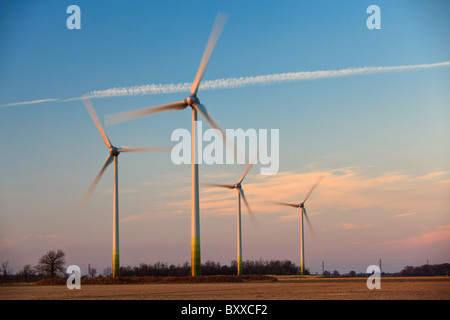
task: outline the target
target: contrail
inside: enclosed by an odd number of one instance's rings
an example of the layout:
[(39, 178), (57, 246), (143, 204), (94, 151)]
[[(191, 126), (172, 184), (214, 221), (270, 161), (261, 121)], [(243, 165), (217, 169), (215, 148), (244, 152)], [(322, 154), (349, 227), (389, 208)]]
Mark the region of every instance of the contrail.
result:
[[(348, 76), (391, 72), (398, 71), (408, 71), (420, 69), (441, 67), (446, 66), (450, 66), (450, 61), (438, 63), (430, 64), (379, 67), (373, 67), (349, 68), (337, 70), (313, 71), (294, 72), (245, 77), (220, 79), (204, 81), (199, 87), (203, 90), (207, 90), (233, 88), (238, 88), (253, 85), (264, 85), (273, 83), (288, 82), (304, 80), (343, 77)], [(93, 98), (122, 96), (160, 94), (182, 92), (189, 92), (191, 84), (186, 82), (175, 84), (153, 84), (130, 87), (121, 87), (89, 92), (89, 95)]]
[(60, 99), (51, 98), (49, 99), (44, 99), (28, 101), (13, 103), (5, 104), (0, 106), (1, 107), (7, 107), (23, 105), (34, 104), (36, 104), (46, 102), (57, 101)]
[[(276, 83), (318, 79), (344, 77), (356, 75), (364, 75), (382, 73), (407, 71), (450, 66), (450, 61), (437, 63), (395, 66), (369, 66), (357, 68), (348, 68), (336, 70), (310, 71), (294, 72), (253, 76), (234, 78), (226, 78), (203, 81), (199, 89), (208, 90), (234, 88), (238, 88), (255, 85), (266, 85)], [(88, 93), (91, 98), (98, 98), (124, 96), (143, 95), (161, 94), (185, 92), (190, 92), (191, 83), (186, 82), (182, 83), (162, 84), (151, 84), (128, 87), (119, 87), (102, 90), (92, 91)], [(62, 100), (58, 99), (45, 99), (5, 104), (0, 107), (5, 107), (29, 104), (33, 104), (54, 101), (67, 101), (80, 100), (81, 96)]]

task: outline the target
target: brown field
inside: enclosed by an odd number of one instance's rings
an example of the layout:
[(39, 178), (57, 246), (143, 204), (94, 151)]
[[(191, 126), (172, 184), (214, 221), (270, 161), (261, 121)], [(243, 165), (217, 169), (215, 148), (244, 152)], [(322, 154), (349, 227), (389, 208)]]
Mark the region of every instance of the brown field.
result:
[(64, 285), (7, 284), (0, 285), (0, 300), (256, 300), (396, 300), (450, 300), (450, 277), (420, 277), (412, 278), (386, 277), (381, 279), (381, 289), (369, 290), (366, 286), (366, 278), (321, 278), (293, 276), (275, 276), (279, 281), (256, 281), (208, 283), (155, 283), (133, 284), (82, 284), (81, 290), (70, 290)]

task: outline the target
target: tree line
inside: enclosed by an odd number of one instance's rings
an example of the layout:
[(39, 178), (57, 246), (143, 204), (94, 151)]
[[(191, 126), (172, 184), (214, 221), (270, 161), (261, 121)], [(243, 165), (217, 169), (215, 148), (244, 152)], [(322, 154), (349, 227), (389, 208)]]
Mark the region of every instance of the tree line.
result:
[[(2, 262), (0, 272), (0, 280), (3, 282), (13, 281), (18, 282), (34, 282), (46, 278), (67, 278), (66, 269), (65, 253), (60, 250), (50, 250), (38, 260), (38, 264), (34, 266), (28, 264), (24, 266), (22, 270), (13, 275), (8, 261)], [(142, 263), (137, 266), (124, 266), (120, 267), (120, 275), (124, 277), (167, 276), (189, 276), (191, 272), (190, 264), (186, 262), (180, 265), (159, 262), (152, 264), (148, 264)], [(243, 261), (243, 275), (296, 275), (300, 274), (300, 267), (288, 260), (260, 260), (249, 260)], [(392, 275), (405, 276), (448, 276), (450, 272), (450, 263), (443, 264), (416, 266), (406, 266), (403, 270), (398, 273)], [(237, 261), (233, 260), (230, 265), (225, 265), (209, 260), (201, 264), (201, 275), (237, 275)], [(87, 277), (112, 277), (111, 268), (105, 268), (102, 273), (98, 274), (96, 268), (89, 268)], [(332, 272), (324, 271), (322, 276), (329, 277), (337, 277), (341, 276), (336, 270)], [(352, 270), (350, 273), (344, 276), (352, 277), (357, 276), (368, 276), (364, 274), (357, 274)], [(311, 274), (307, 268), (305, 274)]]
[[(8, 261), (2, 262), (0, 273), (2, 281), (32, 282), (47, 278), (67, 278), (66, 267), (65, 253), (60, 250), (50, 250), (40, 258), (37, 265), (33, 266), (29, 264), (25, 265), (22, 270), (13, 275)], [(164, 276), (189, 276), (191, 273), (191, 268), (189, 262), (179, 265), (158, 262), (153, 264), (148, 264), (142, 263), (137, 266), (124, 266), (120, 267), (120, 275), (125, 277)], [(300, 268), (288, 260), (264, 260), (261, 259), (252, 261), (249, 260), (243, 261), (243, 275), (266, 275), (270, 274), (277, 275), (294, 275), (300, 273)], [(233, 260), (230, 265), (225, 265), (209, 260), (201, 264), (201, 275), (233, 275), (237, 274), (237, 261)], [(104, 269), (102, 273), (98, 274), (96, 268), (89, 268), (87, 277), (112, 277), (111, 267)], [(308, 268), (306, 271), (309, 274)]]
[(443, 264), (430, 265), (428, 264), (424, 265), (415, 267), (413, 266), (406, 266), (403, 270), (399, 272), (399, 276), (406, 276), (404, 277), (413, 276), (449, 276), (450, 274), (450, 265), (449, 263), (445, 263)]
[[(142, 263), (138, 266), (133, 267), (129, 266), (120, 268), (120, 276), (189, 276), (191, 273), (190, 263), (186, 262), (181, 265), (168, 264), (159, 262), (152, 264), (154, 265)], [(270, 274), (275, 275), (294, 275), (300, 273), (300, 268), (290, 261), (288, 260), (264, 260), (263, 259), (251, 261), (249, 260), (243, 261), (243, 270), (242, 274), (247, 275), (266, 275)], [(209, 260), (201, 264), (201, 275), (233, 275), (237, 274), (237, 261), (233, 260), (230, 265), (221, 265), (220, 263)]]

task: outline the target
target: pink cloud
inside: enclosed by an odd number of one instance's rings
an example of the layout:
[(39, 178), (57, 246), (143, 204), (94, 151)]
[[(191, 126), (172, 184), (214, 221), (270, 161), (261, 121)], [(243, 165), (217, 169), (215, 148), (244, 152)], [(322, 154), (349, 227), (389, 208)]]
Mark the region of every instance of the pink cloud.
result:
[(442, 225), (444, 226), (439, 226), (434, 230), (429, 232), (425, 232), (416, 237), (412, 237), (395, 241), (385, 242), (380, 245), (387, 246), (387, 251), (396, 251), (428, 245), (450, 239), (450, 225)]
[(0, 239), (0, 251), (10, 248), (14, 247), (16, 245), (16, 241), (13, 239), (8, 237), (4, 237)]
[(393, 217), (401, 217), (414, 215), (418, 214), (415, 212), (408, 212), (406, 213), (398, 214)]
[(28, 234), (24, 236), (23, 235), (22, 240), (33, 240), (50, 239), (56, 239), (60, 238), (60, 235), (58, 234), (48, 234), (44, 235), (38, 234)]
[(373, 227), (373, 224), (357, 225), (353, 223), (341, 223), (337, 225), (347, 230), (356, 229), (361, 229)]
[(413, 180), (418, 181), (429, 181), (438, 179), (438, 178), (443, 176), (447, 174), (447, 172), (445, 171), (439, 171), (435, 172), (432, 172), (416, 178)]
[[(444, 195), (450, 193), (450, 184), (440, 180), (418, 179), (412, 175), (396, 172), (388, 172), (378, 176), (367, 176), (360, 170), (356, 168), (345, 168), (337, 170), (318, 171), (306, 173), (290, 172), (283, 172), (273, 176), (257, 176), (249, 179), (244, 185), (247, 197), (251, 200), (256, 210), (267, 213), (285, 211), (267, 205), (267, 201), (276, 201), (294, 203), (300, 203), (320, 175), (325, 176), (307, 202), (312, 203), (322, 211), (328, 208), (332, 208), (345, 210), (350, 209), (375, 208), (386, 210), (409, 211), (414, 208), (414, 212), (422, 211), (441, 210), (450, 204), (448, 197)], [(432, 173), (425, 176), (442, 177), (450, 173), (439, 172), (438, 174)]]

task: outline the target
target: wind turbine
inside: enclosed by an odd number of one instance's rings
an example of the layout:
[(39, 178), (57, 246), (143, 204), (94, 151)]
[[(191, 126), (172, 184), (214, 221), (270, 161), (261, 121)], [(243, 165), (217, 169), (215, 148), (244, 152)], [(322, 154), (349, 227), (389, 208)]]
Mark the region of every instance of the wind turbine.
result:
[(201, 103), (197, 96), (198, 89), (207, 65), (227, 19), (228, 15), (223, 13), (219, 12), (214, 24), (197, 73), (191, 87), (191, 95), (184, 100), (164, 105), (119, 113), (105, 116), (105, 122), (110, 125), (159, 112), (171, 110), (182, 110), (188, 107), (192, 107), (192, 148), (191, 152), (192, 156), (192, 193), (191, 216), (191, 276), (201, 275), (200, 242), (199, 205), (199, 189), (198, 166), (196, 162), (196, 139), (195, 128), (198, 112), (207, 121), (210, 126), (223, 132), (211, 116), (205, 106)]
[(279, 205), (288, 206), (301, 209), (301, 220), (300, 218), (301, 224), (301, 275), (304, 275), (305, 268), (304, 251), (304, 236), (303, 217), (305, 217), (310, 229), (314, 235), (314, 231), (307, 215), (305, 204), (306, 201), (317, 186), (322, 178), (322, 176), (320, 176), (312, 187), (309, 191), (306, 196), (302, 202), (298, 204), (294, 204), (281, 202), (273, 202)]
[(118, 157), (121, 152), (155, 151), (159, 151), (163, 149), (162, 147), (116, 147), (112, 145), (103, 128), (98, 118), (94, 108), (88, 96), (84, 95), (82, 99), (85, 106), (104, 141), (106, 146), (109, 150), (109, 154), (105, 162), (94, 180), (85, 194), (80, 204), (81, 209), (85, 207), (92, 194), (96, 187), (104, 172), (111, 163), (114, 162), (114, 185), (113, 208), (113, 257), (112, 272), (114, 278), (120, 275), (119, 271), (120, 267), (119, 252), (119, 217), (118, 194)]
[(241, 176), (236, 184), (232, 185), (222, 184), (215, 184), (205, 183), (205, 185), (216, 187), (226, 188), (231, 189), (236, 189), (238, 194), (237, 211), (237, 275), (241, 275), (243, 269), (242, 264), (242, 244), (241, 221), (241, 197), (243, 199), (248, 211), (250, 217), (254, 225), (256, 226), (257, 222), (255, 217), (245, 197), (243, 188), (242, 187), (242, 183), (245, 177), (253, 165), (253, 163), (250, 163), (246, 170)]

